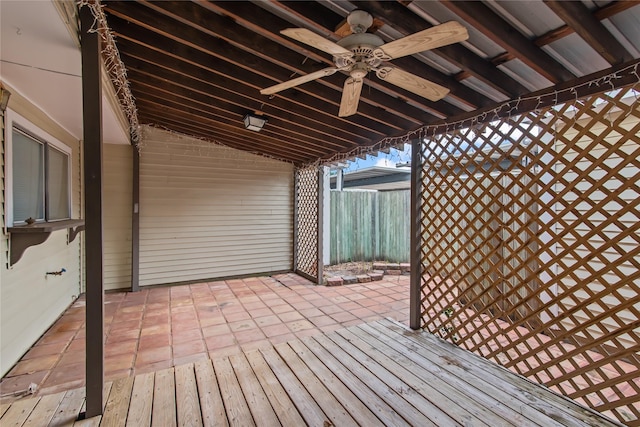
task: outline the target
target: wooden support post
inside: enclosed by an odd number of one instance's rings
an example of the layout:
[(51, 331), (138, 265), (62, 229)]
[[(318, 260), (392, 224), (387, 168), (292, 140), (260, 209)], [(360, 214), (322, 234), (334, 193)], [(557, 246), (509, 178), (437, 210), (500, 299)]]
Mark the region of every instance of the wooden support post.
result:
[(417, 138), (412, 141), (411, 168), (411, 210), (410, 237), (410, 263), (411, 267), (410, 280), (410, 327), (418, 330), (421, 326), (421, 289), (422, 275), (421, 254), (422, 232), (421, 221), (422, 175), (422, 159), (421, 148), (423, 143), (421, 139)]
[(318, 171), (318, 199), (317, 230), (318, 234), (317, 249), (317, 284), (322, 285), (323, 283), (323, 257), (324, 229), (324, 168), (320, 167)]
[(104, 354), (103, 302), (104, 296), (102, 254), (103, 243), (102, 238), (102, 146), (101, 75), (101, 48), (100, 35), (95, 31), (91, 31), (94, 21), (94, 16), (88, 6), (82, 6), (79, 11), (81, 23), (82, 81), (83, 113), (84, 175), (85, 214), (86, 315), (86, 418), (102, 415), (103, 410)]
[(133, 168), (132, 191), (132, 242), (131, 265), (131, 289), (134, 293), (140, 290), (139, 285), (139, 233), (140, 189), (140, 154), (137, 146), (133, 144)]
[(297, 273), (299, 265), (299, 246), (298, 248), (299, 240), (299, 222), (298, 218), (299, 210), (299, 171), (294, 169), (294, 181), (293, 204), (293, 260), (292, 271)]

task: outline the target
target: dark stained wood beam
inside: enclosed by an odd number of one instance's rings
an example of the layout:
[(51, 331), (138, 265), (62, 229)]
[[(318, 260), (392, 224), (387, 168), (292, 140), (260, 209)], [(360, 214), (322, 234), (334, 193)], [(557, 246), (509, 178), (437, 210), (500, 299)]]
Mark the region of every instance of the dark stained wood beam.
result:
[[(190, 2), (161, 2), (140, 4), (130, 3), (119, 3), (109, 4), (107, 10), (115, 16), (119, 16), (166, 37), (207, 53), (212, 54), (253, 74), (271, 79), (269, 82), (255, 88), (255, 97), (268, 98), (259, 94), (259, 89), (287, 80), (293, 75), (310, 73), (325, 67), (310, 61), (304, 64), (304, 57), (271, 41), (263, 36), (251, 33), (245, 28), (228, 19)], [(365, 102), (361, 103), (358, 116), (348, 118), (350, 123), (363, 123), (364, 128), (376, 129), (385, 133), (390, 131), (389, 127), (395, 127), (397, 131), (413, 127), (424, 121), (412, 119), (409, 123), (406, 118), (411, 116), (411, 110), (407, 104), (385, 95), (387, 114), (381, 116), (376, 108), (370, 108)], [(329, 99), (333, 99), (337, 110), (344, 80), (341, 74), (315, 82), (333, 90)], [(396, 114), (395, 108), (409, 110), (409, 114), (402, 112)], [(307, 84), (294, 90), (307, 91)], [(361, 122), (366, 118), (370, 122)], [(335, 117), (335, 112), (330, 110)]]
[(440, 3), (471, 24), (488, 38), (540, 74), (555, 84), (573, 79), (575, 76), (548, 54), (536, 46), (534, 42), (527, 38), (483, 3), (475, 1), (451, 1), (445, 0)]
[[(248, 2), (224, 2), (202, 2), (203, 6), (228, 16), (266, 37), (274, 40), (311, 59), (321, 61), (329, 66), (333, 66), (331, 59), (326, 53), (320, 52), (280, 35), (278, 31), (293, 25), (273, 15), (265, 18), (266, 11)], [(372, 103), (391, 112), (398, 111), (394, 104), (399, 102), (405, 105), (413, 105), (427, 113), (441, 118), (461, 113), (460, 109), (444, 101), (432, 102), (407, 91), (380, 81), (375, 77), (365, 79), (365, 83), (370, 89), (364, 89), (361, 103)], [(445, 85), (449, 83), (448, 76), (431, 74), (427, 75), (423, 74), (429, 69), (423, 63), (419, 73), (424, 77), (437, 83)], [(337, 74), (323, 80), (331, 81), (342, 88), (345, 79), (344, 74)], [(472, 98), (479, 95), (470, 90), (464, 94)], [(381, 98), (379, 92), (395, 100), (389, 104), (386, 98)], [(432, 118), (422, 118), (419, 123), (427, 123), (434, 120)], [(289, 2), (288, 7), (298, 7), (300, 2)], [(460, 85), (462, 91), (469, 89)], [(470, 102), (465, 98), (465, 103)], [(329, 32), (330, 30), (322, 29)]]
[(544, 0), (545, 4), (564, 21), (603, 58), (612, 65), (619, 64), (633, 59), (631, 55), (624, 47), (589, 10), (582, 2), (570, 1)]
[(140, 152), (138, 147), (134, 145), (131, 147), (132, 151), (132, 221), (131, 242), (132, 246), (131, 259), (131, 292), (137, 292), (140, 290), (139, 281), (140, 237)]
[[(245, 70), (223, 61), (212, 61), (211, 55), (153, 33), (149, 30), (131, 25), (112, 17), (110, 24), (118, 36), (118, 45), (122, 54), (140, 58), (155, 65), (172, 71), (178, 75), (188, 76), (201, 81), (202, 90), (207, 90), (214, 94), (235, 99), (239, 105), (245, 105), (248, 110), (259, 110), (262, 106), (272, 108), (273, 115), (281, 115), (297, 116), (296, 123), (303, 127), (307, 126), (310, 130), (349, 140), (356, 144), (398, 132), (384, 128), (379, 131), (366, 126), (372, 122), (366, 120), (364, 125), (356, 126), (351, 122), (337, 118), (332, 111), (331, 105), (316, 97), (309, 96), (307, 92), (296, 92), (296, 96), (288, 98), (276, 97), (268, 101), (256, 97), (255, 83), (269, 81), (264, 77), (254, 75)], [(244, 84), (247, 80), (255, 82), (250, 85)], [(174, 73), (168, 77), (173, 79)]]
[[(197, 98), (202, 102), (210, 98), (209, 111), (216, 111), (218, 115), (222, 115), (235, 123), (240, 123), (245, 114), (250, 111), (242, 106), (243, 98), (235, 93), (216, 87), (210, 88), (206, 81), (213, 82), (215, 77), (204, 71), (201, 79), (197, 79), (192, 76), (179, 74), (186, 66), (170, 59), (165, 62), (161, 57), (153, 60), (146, 54), (148, 62), (136, 57), (129, 57), (130, 49), (128, 53), (121, 53), (122, 58), (130, 65), (129, 73), (131, 78), (140, 81), (150, 82), (162, 90), (173, 93), (181, 97)], [(273, 108), (273, 103), (257, 109), (264, 112), (270, 119), (273, 125), (289, 129), (283, 132), (282, 137), (291, 137), (304, 146), (309, 145), (322, 146), (324, 150), (347, 146), (355, 147), (359, 144), (371, 143), (372, 139), (362, 138), (350, 133), (344, 133), (340, 131), (322, 127), (311, 117), (300, 116), (298, 111), (290, 111), (285, 109), (279, 110)], [(143, 92), (137, 98), (142, 99)]]
[[(208, 114), (214, 115), (224, 122), (232, 123), (240, 128), (239, 124), (248, 110), (231, 103), (221, 97), (199, 90), (197, 82), (191, 82), (189, 78), (178, 76), (172, 79), (166, 79), (152, 73), (153, 67), (136, 58), (127, 60), (134, 66), (129, 71), (129, 79), (132, 83), (136, 83), (136, 90), (143, 94), (152, 92), (156, 95), (170, 99), (179, 100), (187, 105), (199, 107)], [(345, 147), (345, 143), (338, 145), (325, 134), (316, 133), (290, 126), (290, 122), (286, 122), (278, 117), (267, 114), (270, 124), (269, 128), (277, 130), (279, 138), (299, 142), (303, 142), (307, 145), (322, 147), (326, 149)], [(356, 147), (355, 143), (350, 143), (346, 146)], [(162, 74), (170, 75), (170, 71)], [(269, 111), (260, 110), (264, 113), (268, 113)]]
[[(638, 82), (637, 70), (640, 65), (640, 58), (599, 72), (594, 73), (539, 91), (528, 94), (526, 98), (519, 101), (511, 101), (515, 106), (501, 109), (495, 113), (492, 109), (479, 110), (457, 117), (455, 122), (460, 122), (487, 113), (485, 121), (487, 122), (500, 118), (527, 113), (534, 110), (572, 101), (579, 98), (591, 95), (607, 90), (611, 90)], [(613, 73), (618, 73), (617, 78), (612, 79), (603, 85), (593, 85), (587, 83), (604, 78)], [(446, 132), (451, 126), (444, 122), (429, 129), (436, 134)]]
[[(222, 145), (237, 150), (265, 156), (278, 160), (292, 163), (301, 164), (315, 160), (303, 155), (270, 151), (268, 153), (262, 146), (262, 141), (259, 135), (251, 138), (242, 140), (238, 135), (214, 129), (209, 129), (202, 125), (198, 126), (193, 126), (189, 123), (185, 123), (183, 118), (177, 117), (168, 121), (158, 116), (155, 110), (149, 110), (145, 106), (141, 111), (143, 112), (146, 120), (153, 126), (161, 126), (161, 128), (187, 136), (200, 139), (218, 145)], [(158, 125), (162, 122), (165, 125)]]
[[(610, 3), (593, 12), (594, 17), (601, 21), (636, 6), (640, 5), (640, 3), (636, 0), (618, 0)], [(565, 25), (540, 36), (535, 40), (535, 44), (540, 47), (547, 45), (555, 41), (574, 33), (574, 29), (569, 26)]]
[[(200, 120), (202, 124), (212, 128), (238, 134), (244, 138), (254, 136), (254, 132), (245, 129), (241, 119), (228, 120), (208, 111), (196, 104), (151, 87), (144, 87), (142, 83), (132, 80), (138, 90), (144, 94), (141, 103), (152, 103), (158, 106), (158, 115), (162, 115), (168, 119), (178, 114), (190, 117), (192, 121)], [(296, 144), (294, 140), (284, 137), (277, 130), (272, 130), (273, 124), (269, 122), (259, 134), (264, 143), (264, 148), (279, 149), (285, 158), (287, 153), (305, 155), (320, 156), (325, 154), (326, 150), (308, 143), (304, 148)], [(336, 146), (331, 149), (344, 149), (344, 146)]]
[(85, 351), (86, 405), (85, 418), (99, 417), (103, 412), (104, 360), (104, 295), (103, 272), (102, 172), (102, 82), (101, 39), (98, 32), (92, 31), (95, 21), (89, 6), (85, 5), (80, 8), (82, 80), (83, 124), (84, 204), (85, 234), (86, 308), (86, 340)]
[[(433, 53), (452, 63), (496, 90), (510, 97), (514, 97), (526, 93), (528, 89), (488, 61), (481, 58), (460, 44), (455, 44), (432, 50)], [(396, 29), (402, 31), (407, 35), (433, 26), (400, 3), (391, 1), (354, 1), (353, 4), (364, 9), (386, 21)]]
[(185, 124), (183, 117), (177, 117), (168, 121), (163, 117), (158, 116), (155, 108), (150, 109), (146, 106), (143, 106), (140, 111), (149, 125), (170, 131), (175, 133), (202, 140), (215, 145), (219, 145), (268, 157), (297, 164), (302, 164), (309, 161), (306, 157), (288, 156), (299, 160), (294, 160), (268, 153), (261, 149), (261, 144), (259, 136), (249, 139), (245, 138), (242, 140), (237, 135), (209, 129), (201, 125), (203, 129)]

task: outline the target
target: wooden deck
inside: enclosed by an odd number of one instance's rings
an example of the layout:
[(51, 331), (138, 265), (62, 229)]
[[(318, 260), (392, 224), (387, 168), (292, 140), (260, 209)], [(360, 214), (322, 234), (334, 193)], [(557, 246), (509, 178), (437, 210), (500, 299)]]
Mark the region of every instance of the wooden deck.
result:
[(80, 389), (18, 401), (0, 406), (1, 427), (18, 426), (224, 426), (301, 426), (400, 426), (404, 425), (425, 426), (618, 426), (600, 415), (477, 356), (425, 333), (413, 332), (390, 319), (343, 329), (332, 333), (284, 343), (273, 347), (181, 366), (152, 373), (119, 379), (105, 386), (105, 411), (102, 417), (76, 421), (84, 403), (84, 390)]

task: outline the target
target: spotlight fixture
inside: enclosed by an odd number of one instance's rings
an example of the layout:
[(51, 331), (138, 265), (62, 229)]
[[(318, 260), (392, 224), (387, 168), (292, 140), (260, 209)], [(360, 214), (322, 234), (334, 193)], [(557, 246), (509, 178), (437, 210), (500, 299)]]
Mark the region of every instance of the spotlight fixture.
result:
[(7, 87), (5, 87), (0, 84), (0, 111), (6, 111), (11, 94), (12, 93), (5, 88)]
[(244, 117), (243, 121), (246, 129), (254, 131), (258, 133), (269, 120), (264, 116), (259, 113), (247, 113)]

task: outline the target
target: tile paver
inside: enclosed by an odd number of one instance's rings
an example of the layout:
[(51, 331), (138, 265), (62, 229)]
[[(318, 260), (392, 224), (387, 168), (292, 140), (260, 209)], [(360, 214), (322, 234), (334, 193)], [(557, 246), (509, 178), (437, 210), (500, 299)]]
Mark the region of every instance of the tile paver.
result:
[[(237, 353), (243, 350), (265, 348), (270, 345), (335, 330), (345, 326), (390, 317), (406, 323), (408, 319), (409, 278), (405, 276), (390, 277), (381, 282), (333, 287), (317, 286), (296, 274), (283, 274), (270, 277), (248, 278), (142, 290), (136, 293), (116, 292), (105, 294), (105, 379), (109, 380), (165, 368), (209, 357), (219, 357)], [(23, 390), (33, 382), (45, 393), (56, 392), (80, 386), (84, 383), (85, 305), (84, 295), (72, 305), (2, 380), (0, 387), (3, 395)]]

